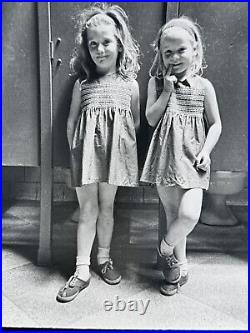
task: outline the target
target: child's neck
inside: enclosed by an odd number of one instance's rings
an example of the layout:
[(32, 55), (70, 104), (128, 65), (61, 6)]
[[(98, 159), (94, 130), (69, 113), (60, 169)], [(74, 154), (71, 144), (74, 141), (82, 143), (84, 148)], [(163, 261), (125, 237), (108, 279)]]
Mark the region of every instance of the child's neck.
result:
[(186, 71), (183, 73), (175, 74), (176, 78), (177, 76), (178, 81), (183, 81), (189, 78), (189, 77), (193, 76), (193, 73), (190, 71)]
[(113, 71), (107, 72), (97, 72), (97, 75), (99, 78), (113, 76), (117, 74), (117, 70)]

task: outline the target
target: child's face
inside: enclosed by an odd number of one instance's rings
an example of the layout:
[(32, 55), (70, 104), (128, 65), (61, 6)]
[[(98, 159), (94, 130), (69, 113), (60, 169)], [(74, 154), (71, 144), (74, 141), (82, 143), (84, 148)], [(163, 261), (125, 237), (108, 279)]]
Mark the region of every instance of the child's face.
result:
[(169, 29), (163, 36), (161, 42), (161, 52), (164, 65), (167, 71), (169, 65), (172, 65), (172, 75), (181, 76), (186, 74), (191, 67), (196, 53), (194, 46), (193, 48), (193, 43), (192, 38), (189, 33), (185, 30), (181, 28), (174, 27)]
[(108, 74), (112, 73), (116, 71), (116, 66), (119, 49), (117, 39), (115, 35), (115, 27), (111, 24), (100, 23), (98, 26), (89, 28), (87, 29), (88, 47), (91, 57), (96, 66), (96, 69), (99, 74)]

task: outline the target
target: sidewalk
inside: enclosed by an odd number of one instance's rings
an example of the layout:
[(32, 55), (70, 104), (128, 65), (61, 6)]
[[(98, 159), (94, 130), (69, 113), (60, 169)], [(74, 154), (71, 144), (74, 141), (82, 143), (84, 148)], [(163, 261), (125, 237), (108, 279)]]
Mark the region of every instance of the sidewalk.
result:
[[(55, 299), (58, 290), (74, 270), (76, 230), (77, 224), (70, 221), (74, 208), (71, 204), (56, 207), (53, 222), (53, 233), (54, 265), (50, 267), (40, 267), (36, 265), (37, 245), (39, 225), (39, 207), (37, 203), (29, 202), (19, 202), (12, 206), (3, 206), (3, 265), (2, 327), (58, 328), (85, 329), (89, 328), (102, 329), (166, 329), (247, 330), (247, 296), (248, 292), (247, 251), (247, 207), (235, 207), (235, 212), (241, 223), (233, 227), (214, 227), (198, 224), (188, 240), (188, 253), (190, 280), (175, 296), (165, 297), (158, 292), (162, 276), (156, 265), (157, 221), (158, 213), (156, 205), (134, 207), (119, 206), (116, 211), (116, 228), (114, 232), (113, 253), (114, 261), (119, 265), (123, 278), (118, 286), (108, 286), (93, 270), (90, 286), (73, 301), (65, 304), (59, 303)], [(105, 311), (104, 306), (105, 300), (113, 303), (112, 309)]]

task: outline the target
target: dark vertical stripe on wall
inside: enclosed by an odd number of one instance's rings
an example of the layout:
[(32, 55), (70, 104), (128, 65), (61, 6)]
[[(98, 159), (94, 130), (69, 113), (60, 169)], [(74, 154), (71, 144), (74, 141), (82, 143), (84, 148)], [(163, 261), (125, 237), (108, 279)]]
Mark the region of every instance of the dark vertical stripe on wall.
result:
[(168, 2), (166, 8), (166, 22), (173, 18), (174, 18), (178, 17), (179, 13), (179, 2)]
[(39, 238), (38, 261), (38, 265), (47, 265), (51, 263), (51, 243), (52, 235), (51, 226), (52, 204), (52, 123), (52, 74), (50, 61), (49, 42), (51, 40), (50, 23), (50, 5), (46, 2), (38, 2), (38, 13), (39, 35), (39, 48), (40, 70), (40, 102), (41, 124), (41, 189), (40, 212), (40, 231)]

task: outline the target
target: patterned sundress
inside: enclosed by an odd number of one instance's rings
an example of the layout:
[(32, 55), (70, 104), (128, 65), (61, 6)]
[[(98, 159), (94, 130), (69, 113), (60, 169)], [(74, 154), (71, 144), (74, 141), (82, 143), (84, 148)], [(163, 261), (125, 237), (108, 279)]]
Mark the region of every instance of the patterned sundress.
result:
[[(201, 83), (202, 79), (198, 76), (194, 76), (192, 80), (196, 83), (191, 86), (177, 86), (171, 95), (165, 111), (158, 123), (154, 131), (146, 159), (140, 181), (152, 183), (157, 185), (174, 186), (179, 186), (184, 189), (197, 188), (208, 189), (209, 185), (210, 172), (210, 168), (205, 172), (196, 168), (195, 165), (196, 157), (201, 150), (204, 144), (206, 136), (204, 112), (204, 107), (205, 91)], [(163, 88), (163, 84), (162, 80), (156, 79), (157, 97), (161, 94)]]
[(79, 187), (86, 184), (105, 182), (106, 183), (119, 186), (138, 186), (138, 165), (136, 136), (133, 116), (130, 108), (132, 91), (130, 80), (126, 80), (118, 75), (95, 80), (92, 82), (81, 82), (81, 110), (77, 122), (74, 134), (71, 152), (71, 179), (73, 187)]

